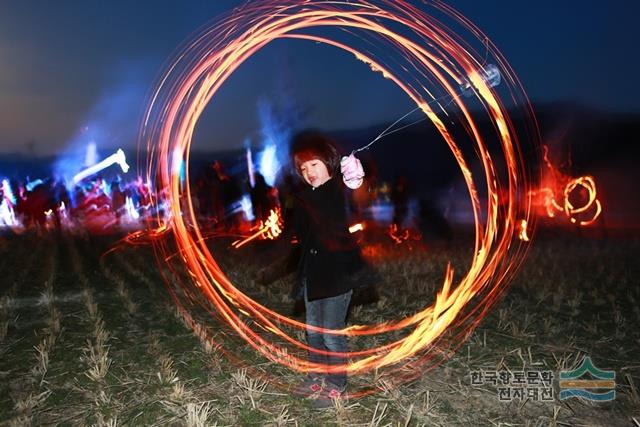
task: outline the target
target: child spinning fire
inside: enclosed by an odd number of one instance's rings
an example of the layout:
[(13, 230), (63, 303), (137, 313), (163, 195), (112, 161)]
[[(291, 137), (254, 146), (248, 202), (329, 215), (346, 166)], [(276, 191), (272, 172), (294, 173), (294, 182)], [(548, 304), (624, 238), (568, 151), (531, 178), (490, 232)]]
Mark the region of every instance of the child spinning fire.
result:
[[(307, 324), (327, 329), (340, 330), (345, 328), (347, 312), (355, 284), (352, 279), (355, 272), (363, 268), (363, 262), (356, 243), (348, 230), (345, 199), (342, 184), (335, 176), (341, 171), (343, 184), (352, 189), (360, 187), (363, 181), (364, 173), (360, 161), (352, 155), (341, 160), (335, 145), (329, 138), (319, 132), (307, 131), (296, 136), (291, 147), (291, 157), (297, 173), (307, 185), (297, 196), (293, 224), (301, 246), (301, 257), (298, 267), (298, 279), (304, 295)], [(332, 399), (340, 397), (346, 388), (347, 380), (346, 372), (328, 372), (324, 374), (311, 374), (293, 391), (296, 396), (313, 398), (314, 407), (321, 408), (332, 406)], [(308, 345), (323, 352), (343, 353), (347, 351), (347, 337), (307, 329)], [(346, 358), (311, 351), (309, 357), (312, 362), (327, 365), (346, 364)]]

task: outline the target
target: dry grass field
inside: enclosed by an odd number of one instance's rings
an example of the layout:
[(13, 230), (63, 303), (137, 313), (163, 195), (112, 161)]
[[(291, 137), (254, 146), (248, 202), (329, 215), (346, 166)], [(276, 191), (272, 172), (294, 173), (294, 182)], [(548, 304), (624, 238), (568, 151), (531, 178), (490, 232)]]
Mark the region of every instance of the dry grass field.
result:
[[(333, 425), (358, 426), (516, 426), (640, 425), (640, 307), (640, 241), (629, 236), (597, 240), (563, 231), (537, 236), (524, 265), (505, 294), (451, 358), (408, 383), (393, 386), (376, 373), (350, 378), (350, 388), (375, 385), (379, 393), (338, 403), (331, 410), (313, 411), (309, 402), (293, 398), (286, 389), (302, 377), (261, 357), (198, 306), (176, 309), (149, 246), (127, 247), (103, 257), (117, 238), (71, 235), (38, 237), (33, 235), (3, 237), (0, 241), (0, 425), (68, 425), (305, 426)], [(374, 263), (383, 280), (379, 302), (353, 308), (348, 322), (365, 323), (398, 317), (430, 303), (442, 281), (446, 260), (463, 272), (469, 249), (469, 240), (461, 237), (448, 246), (433, 244), (421, 249), (381, 242)], [(576, 367), (587, 354), (599, 368), (616, 372), (616, 399), (610, 402), (597, 403), (575, 398), (559, 401), (557, 376), (554, 381), (555, 399), (543, 402), (532, 399), (499, 400), (496, 385), (471, 385), (472, 370), (559, 371)], [(220, 250), (218, 254), (227, 274), (257, 300), (288, 314), (292, 304), (289, 293), (293, 276), (286, 276), (263, 288), (254, 281), (257, 265), (247, 265), (247, 259), (266, 260), (271, 252), (248, 249), (242, 253)]]

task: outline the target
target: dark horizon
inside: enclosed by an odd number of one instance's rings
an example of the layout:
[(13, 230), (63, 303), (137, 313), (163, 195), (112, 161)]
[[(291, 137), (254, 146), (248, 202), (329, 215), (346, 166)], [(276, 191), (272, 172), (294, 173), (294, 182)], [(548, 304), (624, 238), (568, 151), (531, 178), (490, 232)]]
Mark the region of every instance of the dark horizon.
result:
[[(565, 100), (536, 104), (532, 104), (533, 110), (536, 116), (554, 116), (559, 121), (577, 115), (589, 115), (598, 122), (607, 123), (618, 121), (630, 121), (636, 123), (640, 126), (640, 111), (609, 111), (580, 104), (574, 101)], [(388, 120), (357, 127), (345, 128), (321, 128), (320, 130), (332, 135), (345, 134), (371, 133), (376, 135), (392, 123), (393, 119)], [(41, 159), (48, 158), (56, 158), (62, 154), (58, 152), (39, 152), (35, 150), (30, 150), (27, 143), (23, 149), (14, 151), (0, 152), (0, 158), (10, 158), (8, 157)], [(191, 149), (192, 153), (210, 153), (210, 154), (235, 152), (244, 149), (243, 142), (238, 140), (229, 143), (225, 148), (208, 147), (197, 145)], [(100, 153), (104, 154), (119, 149), (120, 145), (97, 145)], [(136, 147), (137, 140), (131, 140), (124, 150), (129, 152), (144, 151), (144, 147)], [(33, 143), (35, 147), (41, 146), (43, 141), (33, 140), (26, 142)], [(423, 127), (428, 125), (425, 121), (417, 125)], [(546, 129), (540, 129), (544, 135)], [(258, 148), (259, 143), (253, 144)], [(589, 125), (594, 124), (590, 121)], [(401, 125), (406, 122), (400, 122)]]

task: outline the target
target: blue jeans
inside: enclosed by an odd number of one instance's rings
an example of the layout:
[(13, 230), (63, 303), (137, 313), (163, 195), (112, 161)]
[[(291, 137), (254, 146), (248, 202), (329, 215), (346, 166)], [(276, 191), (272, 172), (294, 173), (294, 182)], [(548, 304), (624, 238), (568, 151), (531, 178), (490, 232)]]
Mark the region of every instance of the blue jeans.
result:
[[(346, 328), (346, 317), (353, 290), (337, 296), (310, 301), (307, 299), (306, 284), (304, 287), (304, 295), (306, 314), (306, 324), (329, 329), (339, 330)], [(343, 335), (337, 335), (321, 333), (307, 329), (307, 337), (308, 345), (319, 350), (335, 352), (347, 352), (347, 337)], [(344, 364), (348, 361), (345, 357), (331, 356), (310, 352), (309, 358), (312, 362), (330, 365)], [(326, 374), (325, 378), (340, 389), (346, 387), (347, 379), (346, 372), (335, 372), (337, 373)]]

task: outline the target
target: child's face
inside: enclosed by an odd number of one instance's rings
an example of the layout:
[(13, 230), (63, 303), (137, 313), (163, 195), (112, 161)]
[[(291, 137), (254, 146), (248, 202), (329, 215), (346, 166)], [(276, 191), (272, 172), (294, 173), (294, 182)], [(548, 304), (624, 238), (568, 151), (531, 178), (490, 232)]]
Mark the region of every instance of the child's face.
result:
[(300, 173), (305, 181), (314, 188), (316, 188), (322, 185), (328, 181), (331, 177), (326, 166), (323, 161), (317, 159), (314, 159), (303, 162), (300, 166)]

